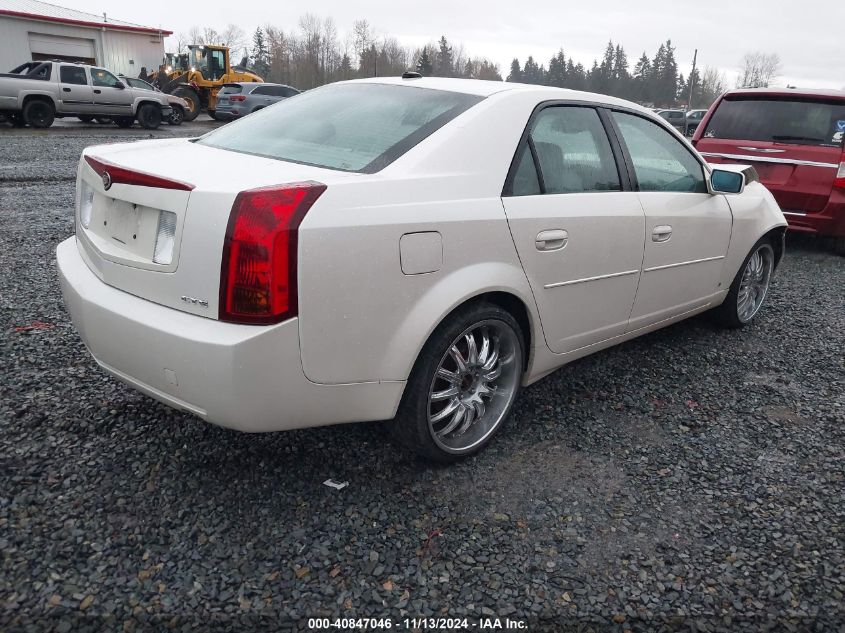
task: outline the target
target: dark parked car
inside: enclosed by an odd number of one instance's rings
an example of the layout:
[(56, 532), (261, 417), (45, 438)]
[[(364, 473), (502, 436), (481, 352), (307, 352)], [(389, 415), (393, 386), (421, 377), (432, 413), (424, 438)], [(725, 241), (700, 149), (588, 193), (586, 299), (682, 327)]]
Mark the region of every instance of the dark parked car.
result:
[(693, 144), (712, 163), (733, 163), (750, 164), (755, 167), (763, 184), (771, 191), (782, 208), (792, 230), (834, 237), (836, 250), (845, 256), (845, 153), (842, 146), (845, 133), (845, 90), (756, 89), (752, 90), (733, 90), (723, 95), (708, 111), (693, 138)]
[(663, 109), (656, 111), (658, 115), (663, 118), (682, 133), (685, 133), (686, 125), (686, 115), (685, 111), (677, 109)]
[(297, 95), (300, 91), (290, 86), (270, 83), (258, 83), (240, 82), (225, 84), (218, 93), (217, 106), (213, 116), (216, 120), (232, 120), (251, 113), (287, 98)]
[(702, 120), (704, 115), (708, 111), (705, 109), (694, 109), (686, 112), (685, 134), (688, 136), (692, 136)]

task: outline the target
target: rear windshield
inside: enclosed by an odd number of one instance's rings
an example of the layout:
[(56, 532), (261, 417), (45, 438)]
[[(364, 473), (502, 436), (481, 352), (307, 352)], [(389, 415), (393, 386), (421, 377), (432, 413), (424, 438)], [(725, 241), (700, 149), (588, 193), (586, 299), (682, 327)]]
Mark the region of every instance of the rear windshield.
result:
[(227, 94), (236, 94), (242, 92), (242, 86), (237, 84), (225, 84), (222, 88), (220, 92)]
[(368, 173), (376, 172), (395, 160), (435, 131), (484, 98), (480, 96), (414, 87), (376, 84), (339, 84), (308, 91), (220, 128), (202, 137), (198, 143), (224, 149), (338, 170)]
[(823, 146), (842, 146), (845, 133), (845, 101), (769, 97), (765, 98), (727, 98), (722, 101), (708, 123), (703, 137), (725, 139), (748, 140)]

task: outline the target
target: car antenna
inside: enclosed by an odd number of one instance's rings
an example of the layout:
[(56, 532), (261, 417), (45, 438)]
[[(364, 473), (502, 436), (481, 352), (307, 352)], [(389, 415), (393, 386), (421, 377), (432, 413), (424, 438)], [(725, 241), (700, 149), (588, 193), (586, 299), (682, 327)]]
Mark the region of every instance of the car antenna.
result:
[(418, 72), (414, 71), (405, 71), (401, 76), (402, 79), (418, 79), (422, 78), (422, 74)]

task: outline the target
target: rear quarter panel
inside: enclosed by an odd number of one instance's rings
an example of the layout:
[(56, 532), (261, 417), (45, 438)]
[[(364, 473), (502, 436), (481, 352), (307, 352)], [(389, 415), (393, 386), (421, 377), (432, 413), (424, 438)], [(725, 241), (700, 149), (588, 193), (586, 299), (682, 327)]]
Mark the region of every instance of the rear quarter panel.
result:
[[(531, 341), (543, 341), (530, 288), (517, 256), (501, 202), (501, 189), (520, 136), (536, 99), (510, 99), (500, 104), (496, 95), (454, 120), (386, 169), (367, 178), (329, 188), (304, 219), (299, 231), (299, 310), (303, 368), (308, 378), (321, 384), (406, 379), (425, 341), (446, 315), (463, 302), (487, 291), (504, 291), (515, 295), (526, 305), (534, 333)], [(442, 236), (442, 266), (437, 272), (406, 276), (400, 266), (400, 239), (404, 234), (431, 230)]]

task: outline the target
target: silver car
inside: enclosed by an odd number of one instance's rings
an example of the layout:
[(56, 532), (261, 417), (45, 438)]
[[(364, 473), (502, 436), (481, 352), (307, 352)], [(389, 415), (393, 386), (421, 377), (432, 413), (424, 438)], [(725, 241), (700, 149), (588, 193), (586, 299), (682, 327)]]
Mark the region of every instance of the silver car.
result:
[(225, 84), (218, 93), (216, 110), (210, 113), (213, 119), (225, 121), (232, 120), (251, 113), (290, 97), (298, 95), (300, 91), (287, 85), (268, 83), (237, 82)]

